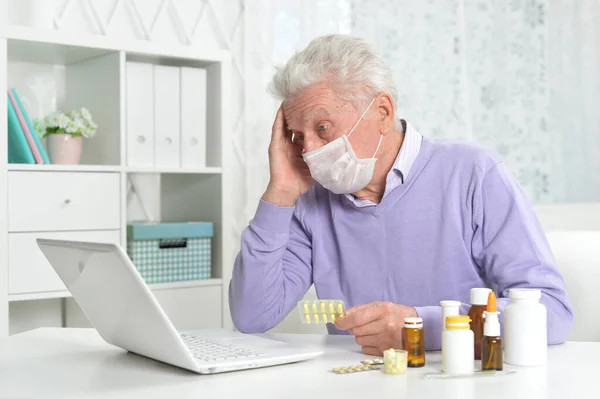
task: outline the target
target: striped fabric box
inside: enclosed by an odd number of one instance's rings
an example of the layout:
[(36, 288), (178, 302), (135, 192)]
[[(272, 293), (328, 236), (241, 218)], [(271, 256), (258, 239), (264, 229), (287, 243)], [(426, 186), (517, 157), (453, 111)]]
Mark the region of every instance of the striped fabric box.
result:
[(188, 223), (145, 223), (128, 225), (127, 234), (127, 253), (148, 285), (152, 284), (207, 279), (211, 279), (211, 244), (213, 233), (213, 225), (209, 222), (192, 222)]

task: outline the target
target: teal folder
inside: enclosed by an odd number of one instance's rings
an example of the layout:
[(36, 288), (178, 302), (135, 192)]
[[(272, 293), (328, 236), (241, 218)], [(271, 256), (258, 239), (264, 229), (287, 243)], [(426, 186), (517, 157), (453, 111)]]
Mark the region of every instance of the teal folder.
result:
[(51, 163), (42, 143), (41, 139), (39, 136), (39, 134), (33, 125), (24, 107), (16, 90), (12, 87), (12, 91), (20, 109), (24, 117), (38, 149), (43, 159), (45, 164), (49, 164)]
[(8, 105), (7, 109), (8, 131), (8, 159), (9, 163), (20, 163), (35, 164), (35, 160), (27, 142), (18, 120), (17, 116), (12, 106), (9, 96), (7, 95), (7, 101)]

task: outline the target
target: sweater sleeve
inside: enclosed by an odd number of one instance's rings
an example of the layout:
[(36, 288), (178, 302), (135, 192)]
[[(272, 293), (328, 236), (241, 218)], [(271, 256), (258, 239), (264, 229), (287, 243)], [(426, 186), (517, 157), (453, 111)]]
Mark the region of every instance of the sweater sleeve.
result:
[(294, 207), (281, 207), (261, 200), (254, 218), (242, 233), (241, 240), (241, 248), (235, 260), (232, 277), (229, 287), (229, 303), (232, 319), (236, 328), (243, 333), (258, 333), (267, 331), (280, 323), (304, 295), (312, 283), (312, 254), (311, 241), (298, 216), (298, 209)]
[(507, 169), (504, 163), (500, 161), (484, 175), (481, 185), (481, 189), (476, 191), (474, 201), (474, 237), (471, 244), (472, 257), (480, 268), (488, 281), (496, 288), (503, 332), (503, 308), (511, 301), (508, 297), (510, 288), (533, 288), (540, 289), (542, 294), (541, 302), (547, 309), (547, 336), (549, 344), (558, 344), (568, 339), (573, 323), (574, 316), (563, 278), (559, 271), (544, 232), (537, 218), (533, 207)]

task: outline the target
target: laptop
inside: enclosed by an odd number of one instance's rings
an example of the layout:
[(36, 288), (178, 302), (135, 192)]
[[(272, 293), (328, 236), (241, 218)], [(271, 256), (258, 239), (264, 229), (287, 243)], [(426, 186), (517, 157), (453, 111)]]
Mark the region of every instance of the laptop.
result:
[[(267, 338), (223, 329), (212, 329), (188, 331), (177, 331), (123, 248), (115, 244), (37, 238), (37, 244), (100, 336), (108, 343), (133, 353), (201, 374), (210, 374), (278, 365), (301, 361), (316, 357), (324, 352), (319, 349), (301, 347)], [(185, 303), (181, 306), (197, 308), (199, 315), (209, 303)]]

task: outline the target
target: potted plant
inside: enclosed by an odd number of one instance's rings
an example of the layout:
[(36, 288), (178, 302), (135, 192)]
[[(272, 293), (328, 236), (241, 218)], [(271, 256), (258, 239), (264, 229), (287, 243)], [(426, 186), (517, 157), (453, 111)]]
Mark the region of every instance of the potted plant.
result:
[(90, 138), (95, 136), (98, 125), (93, 121), (91, 113), (87, 109), (82, 107), (81, 109), (75, 110), (65, 113), (53, 112), (45, 117), (34, 120), (35, 127), (42, 138), (47, 138), (47, 148), (50, 159), (53, 164), (78, 164), (81, 156), (83, 144), (83, 138)]

